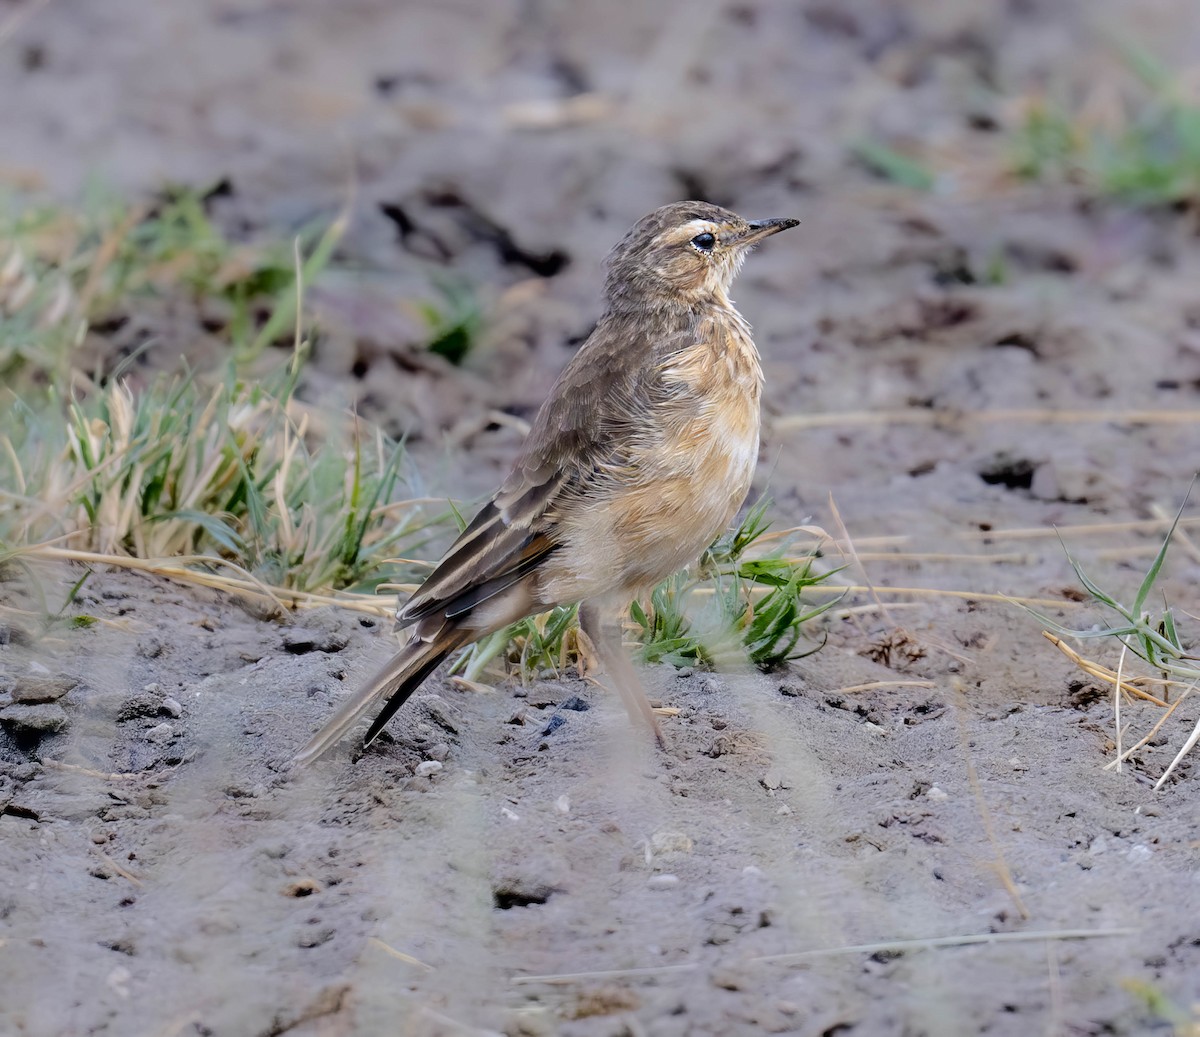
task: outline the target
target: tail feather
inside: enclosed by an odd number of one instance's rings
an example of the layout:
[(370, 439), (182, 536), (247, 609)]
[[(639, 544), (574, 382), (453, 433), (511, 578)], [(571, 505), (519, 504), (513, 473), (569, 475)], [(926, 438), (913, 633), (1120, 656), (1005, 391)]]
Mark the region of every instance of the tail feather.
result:
[(339, 742), (380, 699), (386, 699), (383, 708), (372, 723), (364, 739), (364, 748), (373, 741), (403, 704), (449, 653), (479, 634), (465, 631), (455, 624), (447, 622), (432, 637), (416, 635), (357, 693), (344, 703), (327, 724), (318, 731), (292, 761), (293, 766), (302, 767), (312, 763)]

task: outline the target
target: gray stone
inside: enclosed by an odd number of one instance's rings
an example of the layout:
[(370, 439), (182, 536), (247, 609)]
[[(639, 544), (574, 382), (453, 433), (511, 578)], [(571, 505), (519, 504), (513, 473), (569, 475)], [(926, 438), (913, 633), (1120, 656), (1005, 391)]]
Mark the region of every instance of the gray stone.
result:
[(80, 683), (79, 678), (66, 675), (52, 676), (21, 675), (14, 679), (11, 689), (12, 698), (15, 703), (26, 703), (30, 704), (54, 702), (63, 697)]
[(57, 703), (41, 703), (35, 704), (15, 703), (0, 710), (0, 722), (16, 730), (46, 734), (59, 731), (68, 723), (67, 712)]

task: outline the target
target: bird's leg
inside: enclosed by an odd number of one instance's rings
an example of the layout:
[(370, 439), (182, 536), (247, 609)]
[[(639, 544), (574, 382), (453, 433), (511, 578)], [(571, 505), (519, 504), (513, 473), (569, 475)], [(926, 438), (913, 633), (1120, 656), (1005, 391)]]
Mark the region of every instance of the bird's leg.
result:
[(579, 622), (583, 632), (594, 648), (612, 684), (616, 689), (632, 721), (646, 724), (653, 733), (660, 749), (665, 747), (657, 717), (652, 708), (641, 683), (621, 643), (619, 623), (609, 619), (602, 608), (594, 603), (582, 603), (579, 608)]
[(597, 647), (592, 638), (583, 628), (581, 619), (581, 625), (577, 631), (576, 648), (578, 656), (577, 668), (580, 678), (591, 683), (600, 683), (593, 677), (594, 673), (602, 669)]

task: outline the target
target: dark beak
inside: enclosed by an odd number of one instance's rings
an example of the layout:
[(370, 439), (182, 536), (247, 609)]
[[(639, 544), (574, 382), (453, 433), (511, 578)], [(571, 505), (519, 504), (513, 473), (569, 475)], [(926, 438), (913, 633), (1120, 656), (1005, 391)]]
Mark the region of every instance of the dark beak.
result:
[(799, 220), (783, 218), (773, 218), (764, 220), (752, 221), (748, 223), (749, 230), (741, 238), (738, 244), (751, 245), (779, 232), (799, 225)]

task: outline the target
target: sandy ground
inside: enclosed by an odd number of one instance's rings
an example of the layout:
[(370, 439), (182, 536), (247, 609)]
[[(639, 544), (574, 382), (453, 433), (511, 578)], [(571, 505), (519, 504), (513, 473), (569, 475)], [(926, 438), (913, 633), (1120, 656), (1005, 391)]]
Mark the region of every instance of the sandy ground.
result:
[[(72, 608), (103, 620), (87, 629), (0, 626), (0, 703), (29, 694), (30, 675), (68, 678), (60, 705), (40, 708), (47, 733), (0, 728), (0, 1033), (25, 1035), (548, 1034), (1059, 1035), (1185, 1033), (1200, 1001), (1200, 827), (1194, 754), (1159, 793), (1151, 790), (1198, 717), (1188, 704), (1117, 774), (1111, 690), (1091, 682), (1042, 639), (1038, 621), (987, 593), (1041, 597), (1050, 616), (1081, 628), (1104, 618), (1085, 603), (1051, 528), (1057, 525), (1099, 581), (1124, 594), (1137, 585), (1161, 530), (1081, 528), (1149, 519), (1178, 505), (1196, 464), (1194, 424), (1038, 420), (1008, 411), (1187, 410), (1200, 392), (1200, 253), (1191, 216), (1080, 204), (1070, 189), (1021, 187), (1004, 180), (997, 134), (1016, 98), (1041, 89), (1071, 92), (1121, 74), (1105, 38), (1132, 29), (1169, 64), (1193, 59), (1200, 11), (1184, 3), (787, 3), (574, 5), (532, 2), (91, 4), (6, 2), (0, 18), (18, 18), (0, 45), (0, 181), (70, 198), (94, 175), (134, 196), (170, 180), (231, 185), (217, 212), (232, 226), (280, 234), (349, 203), (354, 217), (336, 272), (312, 294), (322, 332), (305, 392), (325, 402), (345, 401), (410, 438), (429, 493), (466, 498), (489, 490), (520, 439), (487, 408), (527, 418), (598, 313), (601, 257), (637, 215), (665, 201), (699, 194), (753, 216), (798, 216), (804, 225), (752, 259), (737, 288), (769, 373), (758, 493), (772, 494), (779, 524), (835, 524), (831, 493), (876, 585), (961, 590), (968, 596), (910, 595), (829, 622), (827, 648), (778, 675), (645, 673), (653, 694), (675, 709), (664, 752), (644, 744), (603, 690), (570, 678), (472, 695), (435, 679), (357, 764), (344, 751), (297, 778), (283, 764), (390, 645), (385, 628), (329, 612), (264, 623), (233, 601), (121, 571), (95, 573)], [(491, 316), (484, 343), (462, 372), (413, 362), (414, 318), (395, 301), (427, 292), (430, 267), (448, 267), (477, 285)], [(936, 143), (952, 169), (928, 195), (885, 185), (853, 162), (847, 145), (865, 133)], [(1180, 545), (1162, 583), (1171, 600), (1194, 612), (1200, 556)], [(1126, 704), (1127, 744), (1157, 720), (1155, 707)], [(41, 573), (52, 610), (79, 574)], [(38, 606), (25, 584), (0, 584), (6, 605)], [(1008, 275), (998, 286), (977, 275), (998, 256)]]

